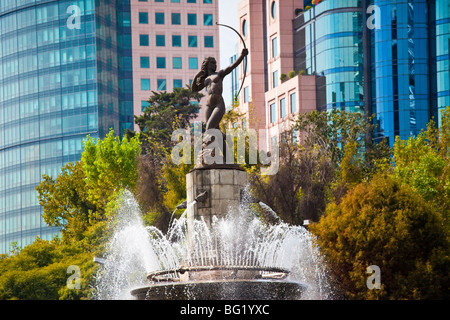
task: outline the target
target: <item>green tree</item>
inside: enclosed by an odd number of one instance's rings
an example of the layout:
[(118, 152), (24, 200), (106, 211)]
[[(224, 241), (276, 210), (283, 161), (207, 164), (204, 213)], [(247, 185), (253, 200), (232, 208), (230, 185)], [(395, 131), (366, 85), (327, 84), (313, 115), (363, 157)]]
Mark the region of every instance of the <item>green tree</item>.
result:
[(67, 236), (73, 237), (80, 239), (87, 226), (91, 224), (99, 214), (96, 213), (104, 211), (97, 204), (89, 200), (89, 189), (85, 182), (85, 173), (80, 161), (75, 163), (69, 163), (63, 167), (60, 175), (55, 179), (47, 175), (43, 175), (43, 180), (37, 187), (39, 201), (44, 210), (43, 215), (44, 221), (50, 226), (60, 227), (63, 226), (62, 232), (67, 234)]
[(47, 175), (43, 175), (43, 180), (37, 187), (39, 201), (44, 210), (43, 217), (48, 226), (63, 226), (62, 232), (68, 239), (72, 238), (81, 241), (84, 237), (84, 233), (91, 226), (100, 221), (106, 220), (105, 212), (107, 203), (113, 199), (116, 193), (122, 189), (127, 188), (134, 191), (136, 186), (137, 178), (137, 158), (140, 151), (138, 135), (130, 140), (125, 138), (121, 141), (111, 131), (104, 140), (88, 138), (84, 141), (84, 149), (81, 161), (67, 164), (62, 170), (61, 174), (55, 179)]
[[(417, 192), (391, 175), (381, 172), (368, 182), (360, 183), (346, 194), (340, 204), (331, 203), (318, 223), (310, 227), (312, 231), (317, 237), (318, 243), (328, 260), (331, 269), (346, 297), (356, 299), (449, 299), (449, 244), (442, 218), (438, 211)], [(373, 264), (381, 268), (381, 290), (368, 290), (367, 285), (368, 275), (365, 270)]]
[[(51, 241), (47, 241), (37, 238), (34, 243), (24, 248), (9, 255), (4, 255), (0, 256), (0, 299), (45, 300), (71, 299), (73, 300), (86, 299), (91, 296), (91, 279), (95, 271), (95, 267), (92, 261), (92, 255), (84, 251), (82, 247), (76, 244), (63, 244), (59, 238), (56, 238)], [(79, 267), (80, 273), (80, 288), (69, 289), (66, 284), (71, 273), (67, 273), (69, 266), (75, 266)]]
[(438, 129), (434, 121), (430, 121), (426, 131), (421, 132), (417, 137), (410, 137), (407, 141), (396, 139), (394, 146), (394, 160), (395, 162), (394, 173), (402, 182), (411, 186), (421, 194), (425, 200), (433, 202), (442, 213), (447, 222), (448, 221), (450, 210), (450, 106), (442, 112), (442, 121), (441, 125)]
[[(373, 126), (370, 119), (359, 113), (350, 113), (334, 109), (329, 112), (313, 111), (309, 113), (300, 114), (293, 128), (287, 130), (281, 134), (280, 159), (280, 169), (276, 175), (268, 177), (259, 177), (255, 172), (251, 177), (252, 190), (254, 195), (273, 208), (282, 218), (291, 223), (299, 224), (305, 219), (317, 221), (325, 210), (327, 203), (334, 201), (339, 202), (349, 189), (378, 172), (383, 170), (390, 162), (390, 148), (383, 142), (376, 144), (371, 140), (371, 133)], [(294, 142), (292, 134), (294, 128), (301, 138), (300, 143)]]
[[(185, 175), (194, 165), (183, 165), (179, 168), (173, 164), (170, 156), (175, 143), (171, 140), (173, 132), (178, 129), (189, 129), (192, 121), (197, 117), (199, 110), (199, 103), (204, 94), (191, 91), (191, 87), (174, 89), (174, 92), (154, 92), (148, 101), (149, 105), (141, 116), (135, 118), (135, 123), (139, 126), (142, 152), (138, 162), (138, 177), (136, 189), (137, 199), (146, 213), (144, 218), (146, 223), (154, 225), (162, 230), (166, 230), (172, 214), (176, 206), (186, 198), (185, 181)], [(131, 137), (136, 134), (128, 130), (127, 136)]]
[(220, 130), (225, 133), (228, 130), (232, 128), (233, 128), (234, 123), (235, 124), (241, 123), (245, 115), (239, 112), (238, 108), (240, 103), (238, 97), (236, 97), (233, 101), (230, 109), (226, 111), (220, 123)]
[(385, 159), (390, 156), (391, 151), (384, 141), (379, 143), (374, 143), (371, 137), (374, 127), (372, 123), (372, 119), (359, 112), (347, 112), (336, 109), (326, 112), (313, 111), (309, 113), (300, 114), (296, 122), (295, 128), (305, 136), (303, 145), (318, 145), (326, 149), (330, 152), (331, 160), (334, 166), (338, 168), (345, 154), (345, 146), (349, 143), (353, 144), (357, 142), (357, 149), (360, 154), (367, 154), (363, 159), (364, 171), (374, 168), (376, 161), (380, 159)]
[(85, 182), (89, 188), (88, 195), (89, 200), (99, 206), (104, 207), (115, 195), (119, 191), (126, 188), (133, 192), (135, 191), (137, 179), (137, 160), (141, 150), (140, 145), (139, 134), (129, 140), (126, 136), (121, 141), (119, 137), (113, 135), (115, 131), (111, 130), (104, 139), (95, 139), (89, 136), (84, 142), (84, 150), (82, 154), (81, 161), (85, 174)]
[[(155, 144), (150, 142), (157, 142), (159, 146), (164, 148), (166, 153), (170, 153), (173, 146), (171, 139), (172, 134), (175, 130), (188, 128), (192, 120), (196, 118), (199, 111), (199, 106), (198, 104), (203, 96), (203, 94), (192, 91), (190, 87), (185, 88), (177, 88), (170, 92), (152, 92), (152, 96), (148, 100), (149, 106), (145, 108), (144, 113), (138, 117), (135, 116), (135, 122), (138, 126), (141, 133), (142, 148), (144, 154), (150, 153), (157, 155), (159, 151), (152, 152), (155, 148)], [(135, 133), (129, 131), (128, 135), (132, 137)]]
[(328, 201), (335, 201), (339, 202), (351, 186), (368, 179), (373, 175), (384, 170), (391, 165), (391, 159), (392, 151), (385, 140), (375, 143), (372, 137), (373, 131), (375, 127), (372, 123), (372, 118), (360, 113), (345, 112), (337, 109), (334, 109), (328, 112), (323, 112), (315, 111), (304, 114), (300, 114), (296, 122), (296, 129), (304, 135), (304, 140), (303, 145), (322, 149), (324, 153), (328, 153), (334, 173), (334, 177), (330, 182), (330, 186), (326, 192), (332, 197)]
[(260, 176), (259, 171), (251, 170), (250, 179), (252, 194), (257, 198), (268, 205), (286, 222), (299, 225), (302, 224), (304, 219), (318, 220), (319, 216), (323, 213), (326, 205), (326, 191), (334, 176), (334, 174), (329, 154), (326, 150), (317, 146), (305, 146), (299, 145), (293, 140), (292, 130), (288, 130), (283, 135), (280, 146), (279, 170), (275, 175), (267, 176)]

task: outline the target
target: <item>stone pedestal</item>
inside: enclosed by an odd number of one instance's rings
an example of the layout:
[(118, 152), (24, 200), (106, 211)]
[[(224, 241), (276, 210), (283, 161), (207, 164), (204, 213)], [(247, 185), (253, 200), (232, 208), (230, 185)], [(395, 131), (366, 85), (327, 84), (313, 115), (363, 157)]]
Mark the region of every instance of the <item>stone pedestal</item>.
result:
[(245, 189), (248, 182), (248, 173), (237, 166), (216, 165), (216, 166), (192, 170), (187, 176), (186, 182), (187, 188), (187, 205), (191, 203), (200, 195), (206, 192), (203, 202), (199, 201), (193, 206), (188, 206), (188, 210), (187, 214), (188, 220), (188, 226), (194, 219), (199, 220), (203, 217), (204, 221), (210, 226), (213, 216), (224, 217), (230, 210), (239, 208), (241, 197), (241, 190)]

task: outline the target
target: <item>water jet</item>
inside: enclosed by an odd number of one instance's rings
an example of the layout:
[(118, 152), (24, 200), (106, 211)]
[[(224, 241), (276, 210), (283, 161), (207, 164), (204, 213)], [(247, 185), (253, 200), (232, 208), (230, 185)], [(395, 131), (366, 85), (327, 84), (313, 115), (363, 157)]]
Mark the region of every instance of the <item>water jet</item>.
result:
[[(102, 269), (97, 278), (98, 299), (179, 300), (275, 300), (326, 299), (330, 294), (326, 273), (319, 250), (315, 245), (313, 236), (303, 227), (283, 224), (270, 207), (254, 198), (244, 196), (247, 192), (247, 173), (242, 170), (216, 168), (209, 170), (193, 170), (187, 176), (188, 196), (185, 210), (179, 219), (174, 219), (166, 235), (154, 227), (145, 227), (141, 220), (139, 206), (131, 193), (125, 192), (117, 218), (116, 229), (107, 254), (102, 261)], [(272, 223), (267, 223), (252, 211), (250, 203), (260, 205), (270, 216)], [(208, 190), (202, 203), (194, 200), (205, 191), (200, 190)]]

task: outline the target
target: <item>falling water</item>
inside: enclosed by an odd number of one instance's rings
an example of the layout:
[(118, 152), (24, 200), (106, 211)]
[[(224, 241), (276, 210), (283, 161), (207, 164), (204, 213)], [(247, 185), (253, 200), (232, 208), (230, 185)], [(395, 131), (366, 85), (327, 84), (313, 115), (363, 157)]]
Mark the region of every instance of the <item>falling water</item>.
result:
[(313, 235), (304, 228), (281, 223), (270, 225), (264, 223), (246, 208), (230, 212), (227, 217), (213, 220), (210, 226), (203, 220), (195, 220), (192, 230), (188, 235), (187, 220), (187, 212), (194, 203), (189, 204), (186, 210), (179, 219), (175, 219), (166, 235), (154, 227), (144, 227), (139, 208), (131, 193), (125, 193), (116, 218), (115, 231), (109, 245), (106, 260), (97, 277), (97, 299), (132, 299), (130, 293), (132, 289), (148, 285), (146, 274), (156, 271), (176, 270), (182, 267), (217, 266), (238, 266), (247, 267), (278, 268), (290, 271), (289, 280), (302, 283), (308, 287), (303, 299), (331, 299), (331, 289), (328, 284), (326, 270), (319, 251), (315, 243)]

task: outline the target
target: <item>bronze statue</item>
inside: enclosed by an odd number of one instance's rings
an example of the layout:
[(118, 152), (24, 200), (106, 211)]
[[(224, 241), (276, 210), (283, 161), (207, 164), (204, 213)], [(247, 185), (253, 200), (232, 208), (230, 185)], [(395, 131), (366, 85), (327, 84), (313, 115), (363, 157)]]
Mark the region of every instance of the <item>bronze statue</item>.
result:
[(225, 113), (225, 104), (222, 96), (223, 90), (223, 81), (224, 77), (232, 72), (244, 59), (248, 54), (248, 49), (243, 49), (241, 55), (233, 64), (226, 68), (217, 72), (217, 63), (215, 58), (211, 57), (206, 58), (202, 63), (201, 70), (195, 77), (192, 84), (192, 89), (194, 92), (198, 92), (202, 90), (206, 87), (207, 94), (206, 113), (206, 130), (211, 129), (219, 129), (219, 125), (222, 118)]

